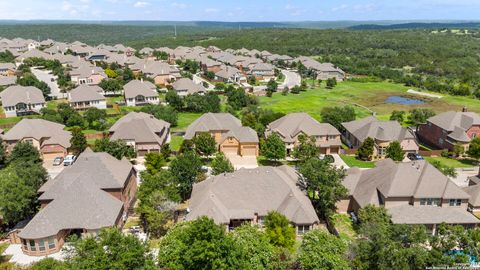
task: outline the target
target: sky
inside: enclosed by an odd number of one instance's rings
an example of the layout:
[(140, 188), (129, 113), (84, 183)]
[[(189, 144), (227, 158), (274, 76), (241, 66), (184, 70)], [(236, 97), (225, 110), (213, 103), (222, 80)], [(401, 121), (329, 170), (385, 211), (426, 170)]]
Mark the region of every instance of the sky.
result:
[(168, 21), (311, 21), (368, 20), (480, 20), (480, 0), (294, 0), (162, 0), (0, 0), (0, 20), (33, 20), (37, 19), (50, 20), (145, 20)]

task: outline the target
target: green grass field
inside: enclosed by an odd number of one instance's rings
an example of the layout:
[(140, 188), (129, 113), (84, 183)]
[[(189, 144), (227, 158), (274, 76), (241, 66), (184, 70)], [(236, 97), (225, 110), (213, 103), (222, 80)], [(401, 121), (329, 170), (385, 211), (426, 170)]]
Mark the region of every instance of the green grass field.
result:
[(183, 137), (179, 136), (177, 136), (173, 135), (172, 137), (171, 135), (170, 148), (170, 149), (174, 151), (178, 151), (180, 148), (180, 147), (184, 140)]
[(355, 156), (341, 155), (340, 156), (345, 163), (350, 167), (369, 168), (373, 168), (375, 167), (375, 163), (373, 162), (368, 162), (360, 160), (358, 160)]
[(202, 115), (201, 113), (179, 113), (178, 116), (177, 126), (172, 128), (172, 131), (177, 132), (185, 131), (188, 126), (194, 121)]
[(437, 161), (439, 161), (442, 165), (450, 167), (459, 168), (469, 168), (473, 167), (477, 165), (477, 161), (470, 159), (460, 159), (460, 160), (442, 157), (424, 157), (428, 162)]
[[(408, 111), (417, 107), (433, 109), (436, 113), (452, 110), (460, 110), (463, 106), (467, 106), (471, 111), (480, 112), (480, 101), (469, 97), (450, 96), (446, 95), (442, 99), (427, 98), (417, 95), (406, 93), (411, 88), (400, 84), (396, 84), (388, 82), (358, 82), (347, 81), (338, 83), (334, 89), (326, 89), (323, 87), (308, 90), (299, 94), (289, 94), (285, 97), (280, 93), (276, 93), (270, 98), (265, 96), (259, 98), (261, 107), (284, 113), (297, 112), (306, 112), (316, 119), (321, 120), (320, 112), (324, 107), (341, 106), (349, 104), (355, 106), (358, 118), (362, 118), (371, 114), (368, 110), (356, 105), (357, 104), (364, 106), (375, 112), (380, 119), (387, 120), (393, 110), (399, 110)], [(426, 103), (422, 105), (410, 105), (392, 104), (384, 103), (388, 97), (396, 95), (424, 100)]]

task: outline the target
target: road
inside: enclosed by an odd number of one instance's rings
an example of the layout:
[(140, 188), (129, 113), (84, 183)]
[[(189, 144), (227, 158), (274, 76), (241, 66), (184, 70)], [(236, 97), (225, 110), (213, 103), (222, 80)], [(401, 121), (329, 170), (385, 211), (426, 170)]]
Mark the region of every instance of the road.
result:
[(285, 78), (284, 82), (278, 87), (282, 90), (286, 87), (287, 87), (290, 89), (291, 89), (296, 86), (300, 86), (301, 84), (301, 76), (297, 73), (292, 71), (286, 70), (281, 70), (282, 74), (284, 74)]
[(50, 74), (48, 70), (43, 70), (35, 68), (31, 68), (32, 73), (37, 77), (37, 79), (46, 83), (50, 87), (51, 91), (51, 92), (50, 96), (60, 98), (64, 98), (65, 94), (61, 92), (56, 80), (56, 77), (52, 74)]

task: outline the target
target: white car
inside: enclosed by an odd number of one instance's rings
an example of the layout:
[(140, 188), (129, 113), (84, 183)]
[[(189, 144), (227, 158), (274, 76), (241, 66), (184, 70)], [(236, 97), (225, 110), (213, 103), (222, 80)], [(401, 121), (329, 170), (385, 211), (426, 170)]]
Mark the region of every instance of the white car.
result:
[(74, 155), (67, 155), (64, 159), (63, 164), (64, 166), (68, 166), (73, 164), (75, 162), (76, 158), (76, 156)]

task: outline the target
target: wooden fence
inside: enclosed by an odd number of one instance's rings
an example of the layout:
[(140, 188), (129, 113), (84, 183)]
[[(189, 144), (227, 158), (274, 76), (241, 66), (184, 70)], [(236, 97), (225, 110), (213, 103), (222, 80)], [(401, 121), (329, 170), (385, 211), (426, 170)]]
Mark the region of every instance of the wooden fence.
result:
[(102, 138), (106, 137), (104, 133), (94, 133), (92, 134), (85, 134), (85, 137), (87, 140), (91, 140), (104, 139)]

